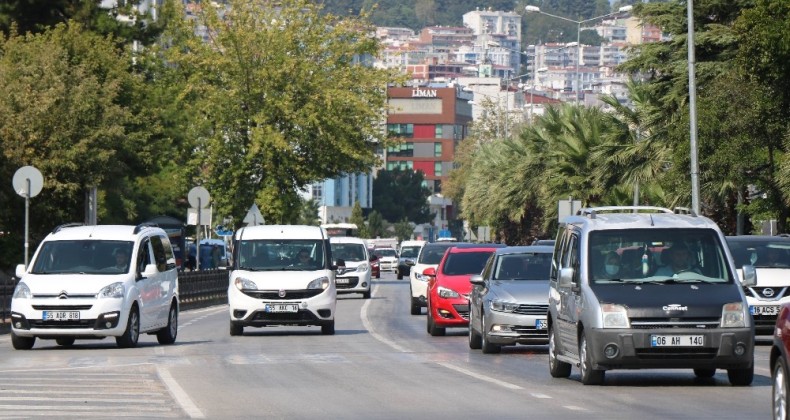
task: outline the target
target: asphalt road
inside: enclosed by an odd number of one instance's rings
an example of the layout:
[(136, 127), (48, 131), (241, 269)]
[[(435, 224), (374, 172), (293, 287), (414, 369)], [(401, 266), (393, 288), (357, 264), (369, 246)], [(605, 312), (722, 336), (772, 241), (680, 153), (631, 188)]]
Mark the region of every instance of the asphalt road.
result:
[(0, 419), (33, 417), (230, 418), (448, 419), (471, 418), (522, 419), (721, 419), (770, 418), (771, 383), (768, 365), (769, 345), (764, 341), (756, 351), (755, 380), (751, 387), (731, 387), (723, 370), (709, 380), (698, 380), (690, 370), (609, 371), (604, 386), (582, 386), (576, 368), (569, 379), (553, 379), (548, 374), (547, 346), (521, 346), (504, 348), (501, 354), (489, 355), (467, 348), (467, 329), (449, 329), (446, 337), (431, 337), (426, 333), (425, 316), (409, 316), (409, 280), (398, 281), (391, 272), (374, 281), (373, 299), (363, 300), (360, 295), (342, 295), (339, 300), (335, 336), (322, 336), (318, 327), (294, 327), (246, 328), (244, 336), (229, 337), (227, 305), (181, 313), (177, 344), (160, 347), (153, 336), (142, 336), (138, 349), (117, 349), (113, 339), (80, 341), (70, 348), (58, 347), (54, 341), (38, 340), (32, 351), (13, 351), (8, 334), (0, 337)]

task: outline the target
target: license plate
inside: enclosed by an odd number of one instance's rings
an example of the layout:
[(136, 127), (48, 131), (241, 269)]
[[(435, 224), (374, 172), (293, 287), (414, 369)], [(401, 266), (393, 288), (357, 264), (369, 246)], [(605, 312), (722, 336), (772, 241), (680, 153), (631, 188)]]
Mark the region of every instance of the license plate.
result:
[(535, 324), (535, 328), (539, 330), (546, 330), (547, 328), (547, 320), (545, 319), (538, 319)]
[(265, 312), (274, 313), (293, 313), (298, 312), (298, 304), (287, 304), (272, 303), (264, 305)]
[(336, 284), (348, 284), (350, 283), (350, 279), (348, 278), (336, 278)]
[(769, 306), (751, 306), (749, 307), (751, 315), (778, 315), (781, 306), (775, 305), (771, 305)]
[(80, 320), (80, 311), (44, 311), (42, 315), (43, 320), (65, 321), (74, 320)]
[(700, 347), (704, 346), (704, 335), (651, 335), (651, 347)]

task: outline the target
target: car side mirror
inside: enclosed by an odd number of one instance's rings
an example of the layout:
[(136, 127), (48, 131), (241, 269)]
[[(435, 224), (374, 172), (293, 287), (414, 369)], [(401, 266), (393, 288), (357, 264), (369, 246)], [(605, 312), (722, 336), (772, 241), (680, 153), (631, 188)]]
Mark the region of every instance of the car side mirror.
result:
[(372, 261), (377, 261), (378, 259), (379, 258), (375, 255), (370, 254), (369, 261), (374, 262)]
[(152, 276), (158, 272), (157, 267), (155, 264), (147, 264), (144, 269), (140, 274), (138, 278), (138, 280), (146, 279), (147, 278)]
[(19, 264), (16, 266), (15, 275), (18, 279), (21, 279), (24, 275), (26, 272), (26, 266), (23, 264)]
[(744, 265), (742, 268), (742, 276), (741, 283), (743, 287), (752, 287), (756, 285), (757, 281), (756, 269), (751, 265)]
[(470, 283), (474, 285), (483, 286), (485, 285), (485, 282), (482, 276), (478, 274), (477, 274), (470, 276)]
[(407, 259), (406, 261), (405, 259), (405, 265), (409, 266), (411, 267), (416, 265), (415, 261), (411, 259)]
[(436, 269), (432, 267), (429, 267), (425, 269), (422, 274), (425, 276), (434, 277), (436, 276)]
[(572, 280), (574, 275), (574, 268), (561, 268), (559, 275), (559, 286), (563, 288), (570, 288), (573, 284)]
[(344, 259), (340, 258), (338, 258), (335, 263), (335, 264), (338, 268), (343, 267), (343, 269), (346, 265), (346, 263)]

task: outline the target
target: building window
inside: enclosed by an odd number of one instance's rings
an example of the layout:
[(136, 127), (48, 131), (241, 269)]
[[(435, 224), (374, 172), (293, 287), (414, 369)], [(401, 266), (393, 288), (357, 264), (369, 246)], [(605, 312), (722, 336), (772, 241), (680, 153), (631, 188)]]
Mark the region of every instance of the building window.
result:
[(434, 175), (437, 176), (442, 176), (442, 162), (438, 161), (434, 163)]
[(395, 137), (399, 137), (412, 138), (414, 131), (414, 124), (388, 124), (387, 127), (389, 135)]
[(441, 191), (441, 180), (435, 180), (433, 181), (434, 185), (433, 192), (436, 193), (440, 193)]
[(313, 200), (320, 202), (322, 201), (323, 193), (322, 195), (323, 185), (321, 184), (315, 184), (313, 185), (312, 196)]
[(387, 170), (393, 170), (398, 169), (403, 171), (408, 170), (413, 170), (413, 161), (388, 161), (387, 164)]
[(437, 157), (441, 157), (442, 155), (442, 143), (440, 142), (435, 142), (434, 145), (434, 156)]
[(443, 126), (441, 125), (436, 125), (435, 128), (435, 137), (438, 138), (442, 138), (443, 128)]
[(414, 145), (412, 142), (407, 142), (387, 147), (387, 152), (388, 156), (397, 157), (413, 157), (413, 153)]

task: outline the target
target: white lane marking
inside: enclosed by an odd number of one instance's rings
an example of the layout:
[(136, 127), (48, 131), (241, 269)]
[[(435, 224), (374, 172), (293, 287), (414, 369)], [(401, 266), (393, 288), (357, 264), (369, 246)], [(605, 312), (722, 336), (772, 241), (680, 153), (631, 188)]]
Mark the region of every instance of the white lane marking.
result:
[(186, 327), (194, 324), (204, 319), (222, 312), (227, 310), (227, 305), (223, 305), (219, 307), (214, 307), (208, 308), (204, 310), (188, 311), (190, 314), (206, 312), (204, 315), (200, 316), (189, 321), (184, 323), (179, 323), (178, 329), (179, 331)]
[(576, 406), (572, 406), (566, 405), (568, 406), (562, 406), (565, 408), (570, 410), (579, 411), (587, 411), (585, 408)]
[(189, 416), (191, 418), (205, 418), (204, 414), (201, 411), (194, 403), (188, 395), (173, 378), (167, 369), (157, 366), (156, 370), (158, 375), (176, 401)]
[(531, 393), (530, 395), (534, 397), (534, 398), (545, 399), (551, 399), (552, 397), (548, 395), (539, 393)]
[[(360, 311), (360, 315), (365, 329), (377, 340), (399, 352), (406, 353), (412, 353), (412, 351), (401, 346), (375, 332), (368, 316), (368, 308), (373, 299), (369, 299), (364, 303)], [(444, 367), (480, 380), (498, 385), (510, 389), (518, 390), (525, 389), (520, 386), (484, 375), (480, 374), (443, 362), (438, 362), (437, 364)], [(371, 297), (376, 296), (379, 287), (377, 284), (371, 291)]]

